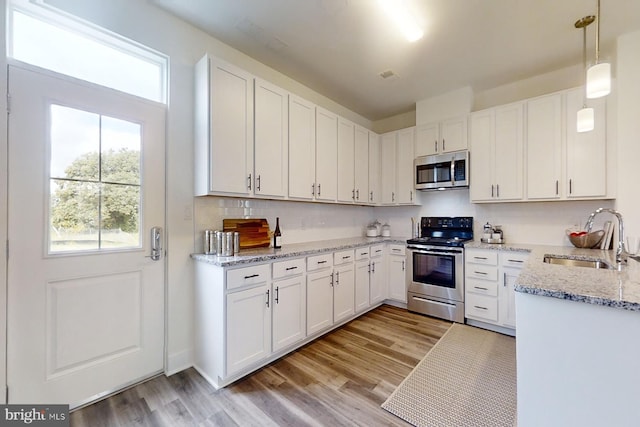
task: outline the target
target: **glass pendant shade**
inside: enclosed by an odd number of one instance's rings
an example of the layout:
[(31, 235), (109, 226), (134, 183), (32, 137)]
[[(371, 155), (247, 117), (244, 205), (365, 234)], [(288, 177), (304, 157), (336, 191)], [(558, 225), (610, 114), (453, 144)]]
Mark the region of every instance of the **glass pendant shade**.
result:
[(594, 130), (594, 110), (595, 109), (591, 108), (584, 107), (577, 112), (577, 132), (588, 132)]
[(586, 94), (587, 98), (592, 99), (599, 98), (608, 95), (611, 90), (611, 65), (608, 63), (599, 63), (590, 67), (587, 71)]

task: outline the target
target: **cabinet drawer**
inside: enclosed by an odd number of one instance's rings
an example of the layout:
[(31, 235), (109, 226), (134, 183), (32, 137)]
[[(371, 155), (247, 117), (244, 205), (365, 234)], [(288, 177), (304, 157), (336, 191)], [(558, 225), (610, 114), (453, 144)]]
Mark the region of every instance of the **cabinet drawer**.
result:
[(307, 258), (307, 271), (311, 271), (318, 270), (324, 268), (331, 267), (333, 264), (333, 253), (327, 253), (322, 255), (312, 256)]
[(370, 247), (370, 256), (371, 258), (378, 257), (382, 256), (384, 253), (384, 246), (381, 244), (377, 245), (374, 245)]
[(506, 267), (518, 268), (522, 268), (529, 256), (529, 253), (525, 252), (501, 252), (500, 255), (500, 262), (501, 266)]
[(465, 283), (465, 288), (467, 292), (477, 294), (491, 296), (496, 297), (498, 294), (498, 284), (497, 282), (482, 280), (471, 279), (467, 279)]
[(272, 275), (273, 279), (281, 278), (286, 277), (293, 276), (301, 274), (305, 272), (305, 261), (304, 257), (299, 259), (290, 260), (278, 262), (273, 263), (273, 268)]
[(394, 244), (390, 244), (389, 247), (389, 253), (392, 255), (398, 255), (405, 256), (406, 252), (406, 248), (404, 245)]
[(226, 285), (228, 290), (239, 288), (245, 286), (257, 284), (269, 281), (270, 267), (269, 263), (250, 267), (235, 269), (227, 271), (226, 278), (227, 276), (227, 283)]
[(496, 266), (498, 263), (498, 252), (494, 251), (486, 251), (466, 250), (465, 254), (465, 258), (466, 262), (476, 264), (492, 265)]
[(465, 310), (467, 317), (481, 318), (481, 319), (493, 322), (497, 322), (498, 318), (498, 307), (497, 298), (482, 295), (468, 294), (465, 303)]
[(474, 278), (486, 280), (491, 281), (497, 281), (498, 277), (498, 271), (497, 267), (473, 264), (468, 264), (466, 270), (466, 278)]
[(370, 248), (368, 247), (362, 247), (360, 248), (356, 248), (355, 251), (355, 259), (357, 260), (368, 259), (370, 255)]
[(334, 254), (334, 265), (339, 265), (348, 263), (352, 263), (354, 260), (354, 251), (352, 248), (351, 250), (347, 250), (336, 252)]

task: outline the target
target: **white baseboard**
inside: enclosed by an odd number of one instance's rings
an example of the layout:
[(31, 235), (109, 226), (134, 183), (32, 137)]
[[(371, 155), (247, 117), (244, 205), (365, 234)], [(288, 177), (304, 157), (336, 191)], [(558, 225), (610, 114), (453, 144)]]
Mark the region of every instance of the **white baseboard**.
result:
[(189, 349), (177, 353), (171, 354), (167, 356), (167, 363), (165, 369), (165, 375), (169, 376), (181, 371), (189, 368), (193, 366), (194, 359), (193, 358), (193, 350)]

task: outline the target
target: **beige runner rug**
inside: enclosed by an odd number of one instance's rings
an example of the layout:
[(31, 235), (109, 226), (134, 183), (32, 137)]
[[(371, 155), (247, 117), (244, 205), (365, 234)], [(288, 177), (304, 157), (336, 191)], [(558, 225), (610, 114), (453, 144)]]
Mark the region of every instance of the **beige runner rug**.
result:
[(515, 338), (477, 328), (454, 323), (445, 334), (383, 404), (382, 408), (416, 426), (491, 426), (514, 426), (516, 421), (516, 363)]

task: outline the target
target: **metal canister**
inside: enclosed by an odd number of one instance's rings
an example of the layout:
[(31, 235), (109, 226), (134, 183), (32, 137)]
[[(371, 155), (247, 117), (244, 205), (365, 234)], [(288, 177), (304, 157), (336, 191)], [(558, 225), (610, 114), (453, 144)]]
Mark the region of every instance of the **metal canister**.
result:
[(234, 232), (221, 232), (222, 237), (221, 250), (217, 251), (219, 256), (233, 256), (234, 236)]
[(216, 255), (220, 256), (222, 255), (223, 247), (222, 248), (223, 242), (223, 232), (219, 231), (215, 231), (215, 238), (216, 246), (215, 244), (216, 251)]
[(240, 249), (240, 233), (238, 232), (234, 232), (234, 239), (233, 254), (236, 255), (237, 255)]
[(216, 254), (216, 245), (215, 232), (216, 231), (208, 229), (204, 231), (204, 253), (207, 254)]

